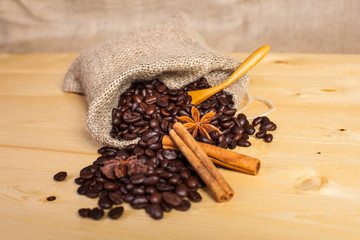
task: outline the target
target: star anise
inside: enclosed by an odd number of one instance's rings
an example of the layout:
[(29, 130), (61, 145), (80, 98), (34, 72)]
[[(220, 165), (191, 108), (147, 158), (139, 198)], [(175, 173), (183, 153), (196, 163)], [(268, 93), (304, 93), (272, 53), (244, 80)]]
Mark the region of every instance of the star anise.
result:
[(104, 166), (101, 167), (100, 170), (106, 177), (113, 180), (117, 178), (121, 178), (126, 176), (127, 175), (131, 175), (139, 173), (145, 173), (147, 170), (148, 166), (146, 165), (140, 160), (135, 156), (132, 156), (125, 160), (122, 159), (118, 157), (115, 158), (110, 160), (104, 161)]
[(192, 135), (194, 137), (196, 137), (200, 132), (200, 135), (212, 140), (209, 134), (209, 133), (213, 131), (217, 131), (220, 135), (222, 133), (221, 132), (218, 128), (211, 124), (210, 123), (215, 115), (217, 113), (213, 112), (210, 112), (206, 114), (200, 119), (200, 114), (197, 108), (192, 106), (191, 110), (191, 114), (192, 118), (191, 118), (187, 116), (183, 116), (177, 117), (177, 118)]

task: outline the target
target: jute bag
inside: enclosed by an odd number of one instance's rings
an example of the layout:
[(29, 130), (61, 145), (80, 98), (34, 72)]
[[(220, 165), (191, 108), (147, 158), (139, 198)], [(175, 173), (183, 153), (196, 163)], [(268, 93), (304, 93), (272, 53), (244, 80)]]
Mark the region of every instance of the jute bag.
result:
[[(156, 78), (163, 82), (169, 89), (178, 89), (204, 76), (213, 87), (227, 79), (240, 64), (237, 60), (220, 54), (208, 47), (203, 40), (191, 27), (186, 18), (175, 17), (167, 22), (152, 26), (119, 38), (99, 44), (82, 52), (72, 64), (65, 75), (62, 88), (66, 92), (85, 94), (89, 105), (87, 116), (87, 126), (90, 133), (96, 140), (107, 146), (122, 147), (132, 143), (136, 143), (139, 139), (128, 141), (120, 141), (110, 136), (111, 127), (112, 109), (117, 107), (120, 95), (129, 88), (132, 82), (148, 80)], [(239, 104), (247, 91), (249, 80), (246, 75), (224, 90), (233, 95), (235, 104)]]

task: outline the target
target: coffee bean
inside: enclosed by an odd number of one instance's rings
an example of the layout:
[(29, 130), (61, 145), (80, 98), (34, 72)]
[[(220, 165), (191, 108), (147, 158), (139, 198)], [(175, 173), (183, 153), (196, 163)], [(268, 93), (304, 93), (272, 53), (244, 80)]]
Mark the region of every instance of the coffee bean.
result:
[(159, 127), (159, 121), (158, 121), (155, 119), (151, 119), (149, 125), (150, 123), (150, 127), (154, 129), (154, 128)]
[(268, 130), (270, 131), (273, 131), (277, 129), (277, 125), (275, 123), (271, 122), (272, 123), (272, 127)]
[(135, 196), (130, 193), (126, 193), (128, 194), (125, 194), (124, 198), (124, 202), (129, 203), (131, 203), (133, 201), (134, 197)]
[(78, 188), (77, 193), (80, 195), (84, 195), (87, 191), (89, 187), (90, 186), (83, 184), (85, 185), (82, 185)]
[(162, 146), (163, 145), (159, 142), (157, 143), (151, 144), (147, 147), (150, 149), (154, 151), (155, 151), (159, 150)]
[(227, 116), (233, 116), (236, 112), (238, 110), (234, 109), (228, 109), (224, 111), (223, 114)]
[(131, 201), (131, 205), (135, 205), (146, 204), (148, 203), (148, 199), (144, 196), (135, 196), (133, 200)]
[(260, 131), (258, 132), (254, 135), (258, 138), (264, 138), (267, 133), (266, 131)]
[(93, 208), (89, 213), (88, 216), (93, 219), (96, 220), (98, 220), (102, 218), (104, 214), (104, 211), (102, 209), (95, 207), (97, 208)]
[(144, 181), (146, 177), (145, 176), (143, 173), (139, 173), (141, 174), (137, 174), (130, 176), (130, 179), (131, 183), (138, 185), (138, 184), (142, 184)]
[(147, 115), (151, 115), (155, 113), (156, 109), (156, 105), (152, 104), (150, 105), (146, 108), (145, 114), (146, 113)]
[(245, 132), (249, 135), (253, 135), (255, 132), (255, 128), (251, 125), (245, 125), (244, 128)]
[(237, 145), (237, 142), (235, 140), (231, 139), (228, 141), (228, 147), (231, 149), (235, 149)]
[(253, 126), (257, 126), (259, 123), (260, 125), (263, 119), (263, 117), (259, 116), (261, 117), (257, 117), (253, 120), (252, 124)]
[(124, 134), (124, 139), (127, 140), (133, 140), (137, 138), (137, 135), (136, 134), (132, 134), (128, 133), (130, 134)]
[(170, 212), (172, 210), (172, 206), (169, 204), (163, 201), (164, 202), (161, 202), (160, 206), (162, 207), (163, 211), (168, 212)]
[(90, 198), (97, 198), (99, 196), (99, 192), (98, 189), (93, 188), (89, 188), (86, 192), (85, 195)]
[(273, 135), (271, 134), (266, 134), (264, 138), (265, 142), (271, 142), (273, 139)]
[(155, 185), (155, 186), (157, 190), (161, 192), (172, 191), (174, 187), (166, 183), (162, 183), (160, 182)]
[(155, 96), (150, 96), (146, 98), (145, 97), (144, 102), (149, 105), (150, 105), (155, 103), (157, 99), (157, 97)]
[(150, 204), (149, 206), (148, 204), (147, 210), (148, 214), (154, 219), (159, 219), (163, 218), (163, 211), (162, 207), (158, 204)]
[(117, 182), (111, 182), (109, 181), (104, 184), (104, 188), (109, 191), (113, 191), (117, 190), (120, 186), (121, 185)]
[(83, 184), (85, 181), (85, 180), (79, 177), (77, 178), (75, 178), (74, 182), (79, 185)]
[(52, 201), (56, 200), (56, 197), (54, 196), (49, 196), (48, 198), (47, 196), (47, 201)]
[(191, 174), (190, 170), (186, 168), (182, 168), (180, 171), (180, 175), (182, 179), (186, 179), (190, 177), (191, 175)]
[(272, 128), (274, 127), (272, 122), (264, 122), (266, 123), (262, 123), (260, 129), (262, 131), (267, 131)]
[(211, 133), (209, 134), (212, 140), (216, 141), (219, 137), (220, 136), (219, 132), (215, 131), (211, 131), (213, 132), (209, 132)]
[(173, 161), (169, 161), (169, 164), (166, 166), (166, 170), (173, 173), (177, 173), (183, 168), (184, 164), (182, 161), (178, 160), (171, 160)]
[(146, 177), (143, 182), (144, 185), (154, 185), (158, 183), (160, 179), (159, 176), (155, 175), (147, 177)]
[(164, 150), (163, 152), (163, 156), (168, 159), (171, 160), (173, 160), (177, 158), (177, 154), (176, 151), (172, 150)]
[(179, 206), (176, 206), (173, 208), (179, 211), (186, 211), (191, 207), (191, 203), (190, 202), (186, 200), (183, 200), (181, 201)]
[(131, 192), (134, 196), (142, 196), (146, 193), (145, 192), (144, 188), (138, 187), (134, 188)]
[(243, 135), (244, 134), (238, 133), (234, 135), (233, 138), (234, 141), (237, 142), (240, 140), (241, 140), (241, 139)]
[(149, 196), (149, 201), (154, 204), (160, 204), (162, 201), (162, 195), (160, 193), (156, 192), (152, 194)]
[(54, 175), (53, 179), (56, 181), (63, 181), (67, 176), (67, 172), (63, 171), (61, 171)]
[(179, 206), (181, 204), (181, 200), (182, 200), (180, 196), (176, 194), (169, 192), (164, 192), (162, 195), (164, 201), (170, 205), (174, 207)]
[(187, 178), (186, 178), (184, 182), (185, 182), (186, 185), (190, 188), (195, 188), (197, 187), (199, 183), (197, 179), (198, 178), (193, 177), (195, 176), (191, 176)]
[(123, 193), (119, 190), (115, 190), (117, 191), (109, 192), (108, 195), (109, 199), (114, 203), (112, 204), (121, 204), (123, 201)]
[(168, 98), (167, 98), (163, 96), (164, 97), (159, 97), (161, 98), (157, 99), (156, 104), (157, 106), (162, 107), (166, 107), (168, 104)]
[(89, 214), (91, 210), (90, 208), (82, 208), (78, 210), (78, 214), (82, 217), (85, 218), (89, 217)]
[(145, 193), (150, 195), (156, 193), (157, 191), (155, 187), (153, 186), (149, 186), (145, 188)]
[(121, 207), (116, 207), (112, 209), (108, 212), (108, 217), (115, 220), (116, 219), (120, 218), (122, 215), (124, 211), (124, 207), (120, 206)]
[(241, 140), (237, 142), (238, 146), (244, 147), (248, 147), (252, 145), (251, 144), (249, 141), (243, 140)]
[(186, 197), (188, 194), (188, 187), (184, 184), (178, 184), (175, 189), (175, 193), (180, 196), (182, 197)]
[(189, 200), (193, 201), (194, 202), (200, 202), (202, 199), (201, 195), (196, 191), (189, 191), (188, 196)]
[(101, 196), (98, 201), (98, 204), (100, 208), (105, 209), (109, 209), (111, 208), (113, 204), (109, 197), (106, 194), (105, 196)]

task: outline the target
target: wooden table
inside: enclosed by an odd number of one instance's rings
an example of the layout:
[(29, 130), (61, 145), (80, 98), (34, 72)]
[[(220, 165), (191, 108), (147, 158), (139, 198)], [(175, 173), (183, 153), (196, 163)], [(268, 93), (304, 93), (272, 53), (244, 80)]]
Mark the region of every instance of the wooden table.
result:
[[(65, 71), (77, 54), (47, 54), (13, 55), (2, 54), (0, 58), (0, 223), (1, 239), (182, 239), (360, 239), (360, 55), (344, 55), (269, 54), (250, 74), (251, 82), (249, 90), (251, 94), (272, 101), (277, 109), (269, 116), (278, 125), (273, 142), (269, 144), (257, 139), (250, 139), (253, 145), (249, 148), (237, 148), (236, 151), (262, 159), (262, 169), (257, 177), (226, 170), (220, 170), (235, 190), (235, 196), (230, 202), (218, 204), (202, 190), (203, 202), (194, 203), (188, 212), (171, 211), (160, 222), (149, 218), (144, 211), (134, 210), (124, 203), (125, 212), (121, 219), (115, 221), (105, 218), (99, 221), (79, 218), (76, 211), (82, 207), (95, 207), (96, 201), (76, 194), (77, 185), (73, 182), (81, 168), (93, 162), (97, 157), (97, 150), (100, 145), (93, 141), (87, 132), (85, 125), (87, 105), (83, 96), (61, 92), (61, 84)], [(248, 115), (259, 114), (267, 109), (263, 104), (253, 102), (245, 112)], [(68, 171), (68, 178), (63, 182), (55, 182), (51, 177), (60, 170)], [(243, 60), (248, 54), (228, 54)], [(46, 197), (56, 195), (56, 202), (47, 202)]]

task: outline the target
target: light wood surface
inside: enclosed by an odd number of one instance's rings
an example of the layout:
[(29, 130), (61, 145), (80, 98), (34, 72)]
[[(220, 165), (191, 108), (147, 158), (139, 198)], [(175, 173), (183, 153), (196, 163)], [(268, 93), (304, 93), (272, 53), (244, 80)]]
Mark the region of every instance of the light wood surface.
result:
[[(261, 159), (262, 167), (257, 177), (227, 170), (220, 170), (235, 192), (233, 199), (225, 203), (217, 203), (202, 189), (203, 202), (194, 203), (188, 212), (171, 211), (160, 221), (151, 220), (143, 210), (133, 210), (125, 203), (125, 212), (121, 219), (115, 221), (105, 218), (99, 221), (83, 219), (77, 216), (78, 207), (95, 207), (96, 201), (77, 195), (74, 180), (80, 169), (96, 160), (98, 144), (92, 140), (86, 130), (85, 123), (87, 105), (83, 96), (62, 93), (61, 82), (67, 68), (77, 54), (0, 55), (0, 225), (1, 239), (209, 239), (360, 239), (360, 55), (324, 55), (270, 54), (250, 72), (251, 84), (249, 90), (250, 94), (272, 101), (277, 108), (269, 117), (278, 124), (273, 143), (268, 144), (256, 139), (250, 139), (253, 145), (249, 148), (237, 148), (236, 151)], [(245, 112), (248, 116), (268, 110), (262, 104), (253, 102)], [(56, 182), (51, 179), (60, 170), (68, 171), (68, 178), (63, 182)], [(228, 55), (244, 60), (249, 53)], [(58, 198), (53, 202), (47, 202), (46, 197), (54, 195)]]

